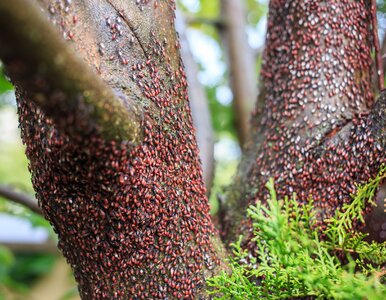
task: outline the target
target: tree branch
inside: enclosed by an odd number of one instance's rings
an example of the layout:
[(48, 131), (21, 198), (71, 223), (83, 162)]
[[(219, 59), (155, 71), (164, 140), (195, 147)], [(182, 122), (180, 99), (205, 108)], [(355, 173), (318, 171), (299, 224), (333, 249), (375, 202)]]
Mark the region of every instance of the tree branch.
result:
[(0, 196), (5, 198), (11, 201), (22, 205), (28, 208), (32, 211), (36, 213), (41, 215), (42, 213), (40, 208), (37, 203), (37, 201), (28, 195), (14, 190), (12, 187), (4, 185), (0, 185)]
[(55, 243), (50, 240), (47, 241), (42, 243), (12, 243), (2, 242), (1, 245), (6, 247), (10, 250), (15, 253), (43, 253), (58, 254), (60, 253)]
[(222, 30), (224, 27), (224, 21), (221, 19), (213, 19), (200, 17), (192, 16), (185, 16), (184, 18), (187, 25), (205, 24), (208, 25), (212, 26), (220, 30)]
[[(126, 299), (131, 295), (138, 298), (206, 298), (205, 279), (225, 269), (224, 259), (225, 253), (209, 214), (209, 206), (205, 193), (198, 153), (188, 102), (185, 76), (179, 53), (179, 43), (174, 26), (174, 1), (85, 0), (60, 2), (49, 0), (41, 0), (48, 16), (65, 37), (73, 37), (72, 42), (77, 51), (88, 64), (97, 68), (101, 78), (129, 98), (134, 97), (143, 114), (143, 141), (134, 148), (128, 143), (113, 143), (91, 139), (89, 143), (83, 144), (77, 140), (63, 141), (62, 136), (46, 134), (53, 121), (32, 107), (26, 97), (18, 97), (20, 124), (32, 175), (35, 190), (45, 216), (52, 224), (59, 237), (59, 247), (71, 265), (79, 285), (79, 291), (82, 299)], [(73, 16), (77, 16), (77, 23), (73, 23)]]
[(124, 104), (105, 83), (85, 64), (76, 56), (74, 52), (59, 35), (32, 1), (26, 0), (0, 1), (0, 45), (0, 57), (3, 61), (9, 76), (15, 84), (23, 87), (32, 101), (64, 131), (72, 137), (89, 137), (91, 132), (97, 132), (107, 139), (126, 140), (137, 143), (140, 138), (140, 129), (139, 118), (127, 99)]

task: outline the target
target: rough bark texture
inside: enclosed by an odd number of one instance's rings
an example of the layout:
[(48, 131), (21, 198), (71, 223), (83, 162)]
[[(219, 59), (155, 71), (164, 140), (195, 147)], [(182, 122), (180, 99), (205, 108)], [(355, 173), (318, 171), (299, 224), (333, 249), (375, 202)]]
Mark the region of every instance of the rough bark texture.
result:
[(37, 8), (33, 2), (22, 0), (0, 2), (0, 25), (2, 29), (0, 35), (0, 56), (6, 67), (9, 75), (15, 84), (28, 90), (30, 100), (35, 102), (46, 115), (53, 119), (60, 129), (73, 138), (78, 137), (83, 139), (96, 133), (101, 134), (105, 139), (125, 140), (135, 143), (140, 140), (140, 118), (135, 111), (134, 102), (129, 96), (121, 99), (84, 63), (75, 55), (73, 51), (49, 24), (46, 17)]
[[(50, 220), (59, 236), (59, 247), (73, 268), (82, 299), (140, 299), (193, 298), (206, 297), (204, 279), (222, 269), (223, 252), (210, 217), (187, 97), (186, 81), (178, 53), (179, 46), (173, 26), (174, 6), (172, 1), (126, 0), (40, 0), (41, 8), (83, 59), (124, 101), (128, 98), (140, 115), (143, 138), (138, 145), (117, 139), (105, 138), (98, 131), (90, 133), (63, 130), (60, 124), (74, 124), (69, 114), (58, 119), (46, 114), (37, 101), (31, 102), (31, 89), (17, 81), (19, 117), (35, 190), (44, 215)], [(332, 216), (336, 208), (351, 200), (350, 194), (355, 193), (355, 183), (363, 183), (376, 174), (385, 157), (386, 95), (382, 94), (372, 111), (374, 97), (371, 89), (373, 33), (373, 15), (370, 1), (337, 1), (275, 0), (270, 3), (267, 42), (264, 58), (262, 90), (252, 122), (252, 129), (232, 192), (228, 198), (224, 232), (229, 239), (242, 232), (251, 250), (251, 222), (244, 217), (247, 206), (267, 197), (263, 186), (269, 177), (274, 177), (279, 197), (295, 192), (300, 202), (307, 202), (310, 197), (314, 198), (321, 227), (324, 219)], [(382, 213), (372, 233), (381, 240), (386, 236), (379, 226), (384, 220)]]
[[(325, 219), (334, 215), (335, 209), (352, 200), (351, 195), (356, 192), (356, 183), (365, 183), (376, 174), (381, 163), (385, 161), (382, 133), (381, 129), (374, 129), (371, 113), (374, 98), (371, 88), (372, 62), (371, 52), (373, 43), (372, 14), (369, 1), (282, 1), (270, 1), (267, 38), (262, 71), (262, 90), (255, 115), (252, 121), (252, 133), (246, 146), (246, 154), (241, 162), (236, 181), (229, 195), (227, 207), (237, 208), (228, 211), (224, 232), (230, 239), (237, 233), (246, 235), (245, 241), (253, 248), (253, 243), (249, 240), (252, 229), (250, 220), (245, 220), (245, 211), (248, 205), (255, 203), (258, 199), (263, 200), (268, 196), (264, 186), (270, 176), (274, 178), (279, 197), (290, 196), (295, 192), (300, 202), (306, 202), (312, 197), (315, 203), (318, 217), (321, 227)], [(381, 124), (377, 127), (383, 128), (383, 119), (378, 118)], [(379, 102), (385, 101), (384, 96)]]
[(174, 1), (121, 0), (73, 1), (40, 0), (40, 5), (50, 19), (88, 65), (122, 98), (132, 99), (142, 118), (143, 140), (135, 146), (126, 141), (108, 140), (95, 133), (84, 140), (69, 136), (33, 102), (29, 101), (30, 94), (17, 85), (17, 100), (23, 139), (30, 164), (33, 184), (43, 213), (53, 226), (59, 237), (59, 247), (72, 267), (83, 299), (143, 299), (190, 298), (205, 296), (205, 278), (218, 272), (223, 254), (216, 231), (211, 221), (187, 96), (186, 80), (179, 56), (179, 45), (174, 28)]

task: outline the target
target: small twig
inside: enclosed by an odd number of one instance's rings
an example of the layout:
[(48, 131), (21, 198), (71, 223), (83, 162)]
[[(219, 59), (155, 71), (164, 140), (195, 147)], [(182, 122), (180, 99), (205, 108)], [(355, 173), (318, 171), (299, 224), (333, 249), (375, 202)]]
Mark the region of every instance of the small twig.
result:
[(15, 253), (42, 253), (59, 254), (59, 251), (57, 247), (53, 241), (49, 239), (49, 240), (46, 241), (41, 243), (32, 243), (22, 242), (14, 243), (2, 242), (1, 245), (6, 247), (10, 250)]
[(187, 16), (183, 18), (186, 20), (186, 24), (189, 25), (204, 24), (212, 26), (217, 28), (217, 29), (221, 30), (224, 28), (225, 24), (223, 20), (221, 19), (213, 19), (198, 17)]
[(32, 211), (36, 213), (41, 215), (42, 214), (41, 210), (38, 205), (36, 200), (28, 195), (21, 192), (15, 191), (15, 189), (9, 186), (4, 185), (0, 185), (0, 196), (1, 196), (9, 200), (22, 205), (28, 208)]
[(377, 272), (375, 272), (375, 276), (378, 278), (380, 278), (386, 275), (386, 269), (383, 268), (381, 271)]
[(332, 249), (338, 251), (343, 252), (354, 253), (358, 253), (358, 252), (352, 249), (347, 249), (339, 247), (335, 247)]

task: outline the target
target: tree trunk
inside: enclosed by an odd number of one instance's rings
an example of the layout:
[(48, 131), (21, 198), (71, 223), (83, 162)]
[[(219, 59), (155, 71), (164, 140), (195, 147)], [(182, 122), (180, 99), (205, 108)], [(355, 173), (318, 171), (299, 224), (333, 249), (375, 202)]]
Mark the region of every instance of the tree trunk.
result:
[[(187, 97), (187, 86), (179, 54), (179, 46), (174, 27), (174, 1), (67, 1), (41, 0), (41, 7), (60, 33), (92, 69), (96, 81), (100, 78), (111, 87), (111, 97), (106, 106), (116, 103), (129, 113), (133, 110), (140, 121), (141, 139), (121, 139), (105, 134), (106, 125), (102, 122), (85, 133), (75, 130), (82, 118), (67, 121), (73, 114), (54, 115), (39, 102), (41, 95), (50, 99), (57, 95), (64, 95), (61, 105), (66, 111), (79, 113), (88, 102), (81, 97), (87, 97), (87, 89), (78, 88), (82, 93), (64, 90), (60, 77), (44, 81), (44, 89), (35, 80), (36, 91), (15, 76), (20, 73), (19, 66), (24, 63), (23, 54), (3, 55), (4, 62), (16, 86), (19, 118), (35, 191), (44, 215), (52, 224), (59, 237), (59, 247), (73, 268), (82, 299), (126, 299), (133, 297), (140, 299), (191, 298), (205, 296), (205, 278), (221, 270), (222, 248), (209, 214), (209, 209)], [(20, 23), (30, 18), (43, 19), (29, 1), (17, 0), (13, 5), (26, 5), (28, 14), (20, 16)], [(46, 67), (38, 61), (30, 68), (42, 76), (39, 70)], [(86, 106), (85, 124), (96, 119)], [(45, 41), (46, 36), (43, 30), (37, 40)], [(73, 68), (78, 73), (88, 73), (90, 68), (80, 70)], [(60, 55), (50, 54), (56, 60), (61, 60)], [(37, 49), (29, 49), (33, 57)], [(110, 111), (109, 117), (114, 117), (115, 111)], [(0, 7), (4, 11), (8, 3)], [(102, 98), (96, 95), (93, 100)]]
[[(268, 31), (262, 69), (262, 86), (257, 108), (252, 121), (252, 128), (244, 156), (225, 206), (224, 235), (231, 239), (237, 234), (243, 233), (249, 248), (253, 249), (255, 243), (250, 241), (252, 230), (251, 221), (244, 216), (246, 208), (257, 201), (266, 199), (268, 194), (264, 186), (270, 177), (274, 178), (279, 199), (295, 193), (300, 203), (307, 203), (312, 197), (316, 207), (316, 213), (322, 227), (326, 219), (332, 217), (337, 209), (352, 199), (351, 194), (356, 193), (356, 184), (364, 183), (375, 176), (385, 159), (384, 148), (384, 118), (379, 107), (372, 109), (375, 98), (371, 89), (372, 61), (371, 53), (374, 43), (373, 11), (369, 1), (270, 1)], [(374, 118), (378, 125), (374, 127)], [(379, 104), (386, 100), (381, 98)]]

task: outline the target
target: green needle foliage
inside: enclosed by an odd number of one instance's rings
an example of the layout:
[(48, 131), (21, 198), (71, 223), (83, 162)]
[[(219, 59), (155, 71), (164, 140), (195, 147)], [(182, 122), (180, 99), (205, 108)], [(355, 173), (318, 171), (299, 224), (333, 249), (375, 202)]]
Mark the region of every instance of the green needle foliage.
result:
[(270, 200), (264, 205), (260, 202), (249, 208), (248, 213), (254, 224), (254, 241), (257, 247), (257, 255), (253, 256), (241, 247), (242, 237), (233, 246), (233, 257), (229, 259), (231, 270), (229, 274), (225, 272), (208, 280), (208, 285), (211, 293), (215, 299), (287, 299), (303, 297), (311, 297), (317, 299), (386, 299), (385, 270), (379, 266), (386, 264), (386, 243), (367, 242), (363, 239), (367, 236), (352, 229), (355, 222), (364, 222), (363, 216), (364, 208), (368, 205), (375, 205), (373, 199), (378, 185), (382, 179), (386, 177), (386, 167), (382, 166), (376, 178), (369, 181), (366, 185), (358, 186), (357, 193), (350, 204), (344, 205), (328, 223), (327, 229), (322, 232), (323, 240), (319, 239), (320, 233), (315, 229), (316, 221), (313, 202), (303, 205), (299, 204), (296, 199), (296, 195), (282, 200), (277, 199), (273, 181), (269, 180), (266, 186), (270, 193)]

